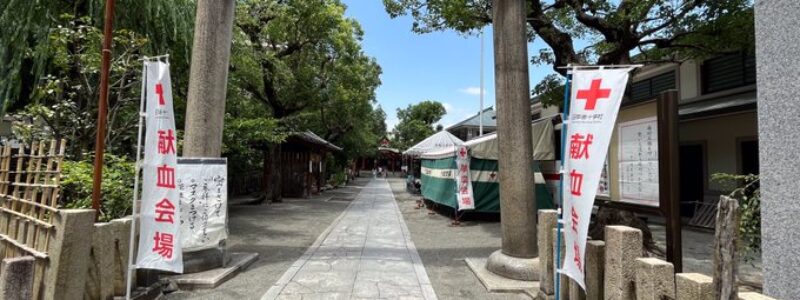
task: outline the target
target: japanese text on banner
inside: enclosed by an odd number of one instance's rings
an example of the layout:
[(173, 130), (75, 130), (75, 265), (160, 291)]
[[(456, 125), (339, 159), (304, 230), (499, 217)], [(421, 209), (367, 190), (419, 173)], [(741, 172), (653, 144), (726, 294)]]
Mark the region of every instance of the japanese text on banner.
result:
[(566, 248), (562, 271), (585, 289), (584, 276), (585, 249), (591, 212), (606, 158), (608, 147), (627, 82), (629, 69), (594, 70), (573, 70), (571, 98), (564, 163), (564, 173), (562, 177), (564, 189), (563, 198), (563, 216), (565, 227), (564, 235)]
[(142, 167), (143, 181), (142, 185), (140, 239), (136, 264), (137, 268), (154, 269), (183, 273), (183, 265), (180, 232), (180, 207), (176, 185), (176, 177), (177, 160), (175, 130), (169, 64), (158, 61), (145, 61), (146, 122), (145, 151)]
[(456, 155), (456, 183), (457, 189), (458, 210), (474, 209), (475, 205), (473, 196), (471, 175), (470, 166), (470, 158), (467, 146), (459, 146)]

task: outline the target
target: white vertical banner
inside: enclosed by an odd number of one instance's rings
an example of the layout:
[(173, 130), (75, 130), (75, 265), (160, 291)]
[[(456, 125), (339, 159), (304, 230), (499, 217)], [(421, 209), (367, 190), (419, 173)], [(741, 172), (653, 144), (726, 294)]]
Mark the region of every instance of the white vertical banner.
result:
[(623, 95), (627, 84), (630, 68), (612, 69), (574, 70), (572, 74), (572, 83), (570, 109), (565, 149), (563, 176), (563, 215), (565, 227), (564, 232), (566, 249), (562, 272), (573, 279), (585, 290), (584, 275), (585, 248), (592, 209), (606, 158), (610, 140)]
[(473, 196), (470, 166), (470, 156), (467, 146), (462, 145), (457, 147), (456, 155), (456, 185), (458, 189), (457, 192), (458, 210), (474, 209), (475, 206)]
[(176, 149), (176, 140), (169, 64), (161, 61), (145, 61), (146, 129), (144, 159), (142, 163), (142, 189), (139, 245), (136, 263), (136, 268), (153, 269), (182, 273), (183, 267), (180, 227), (180, 203), (176, 183), (177, 156)]

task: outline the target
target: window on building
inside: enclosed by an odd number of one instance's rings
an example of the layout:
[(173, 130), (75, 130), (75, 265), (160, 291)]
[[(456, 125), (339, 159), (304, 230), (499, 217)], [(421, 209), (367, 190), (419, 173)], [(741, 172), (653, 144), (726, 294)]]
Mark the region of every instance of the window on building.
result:
[(738, 87), (755, 84), (756, 78), (755, 56), (742, 53), (737, 53), (706, 60), (701, 67), (701, 71), (702, 89), (704, 94), (716, 92)]
[(676, 84), (675, 71), (671, 71), (632, 83), (627, 90), (628, 90), (628, 102), (638, 102), (653, 99), (662, 92), (676, 88)]
[(758, 140), (745, 140), (739, 142), (740, 164), (740, 170), (741, 174), (759, 174), (759, 167), (758, 144)]

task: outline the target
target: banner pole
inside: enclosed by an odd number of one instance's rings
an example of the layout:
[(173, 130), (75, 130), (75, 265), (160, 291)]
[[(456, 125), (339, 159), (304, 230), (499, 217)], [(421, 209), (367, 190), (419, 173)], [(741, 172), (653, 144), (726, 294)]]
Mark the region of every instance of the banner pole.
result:
[(141, 154), (142, 126), (143, 120), (146, 116), (144, 109), (145, 105), (146, 79), (147, 61), (143, 62), (142, 75), (142, 83), (140, 101), (140, 105), (138, 125), (138, 132), (135, 171), (133, 201), (132, 205), (131, 224), (129, 244), (128, 267), (126, 277), (126, 300), (130, 300), (132, 284), (132, 275), (135, 268), (133, 262), (135, 241), (137, 210), (137, 206), (139, 186), (139, 178), (141, 167)]
[(570, 82), (571, 70), (568, 70), (566, 75), (563, 111), (562, 116), (561, 139), (561, 161), (560, 172), (561, 178), (559, 186), (559, 201), (557, 204), (559, 215), (557, 222), (557, 238), (556, 245), (557, 249), (556, 254), (555, 281), (555, 299), (560, 300), (560, 281), (559, 270), (561, 267), (561, 236), (563, 213), (563, 194), (565, 177), (563, 168), (564, 166), (566, 141), (569, 112), (570, 88)]

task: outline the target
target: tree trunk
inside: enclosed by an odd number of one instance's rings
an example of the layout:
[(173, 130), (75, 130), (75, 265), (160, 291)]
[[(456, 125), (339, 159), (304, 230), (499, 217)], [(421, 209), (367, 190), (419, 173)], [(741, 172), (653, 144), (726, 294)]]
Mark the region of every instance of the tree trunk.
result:
[(220, 157), (221, 151), (222, 135), (225, 107), (227, 80), (232, 39), (232, 30), (234, 15), (235, 0), (198, 0), (197, 5), (188, 94), (183, 152), (183, 157)]
[(274, 203), (282, 202), (282, 172), (281, 155), (282, 157), (281, 145), (277, 144), (271, 144), (266, 148), (264, 160), (264, 174), (263, 178), (264, 188), (264, 199)]

